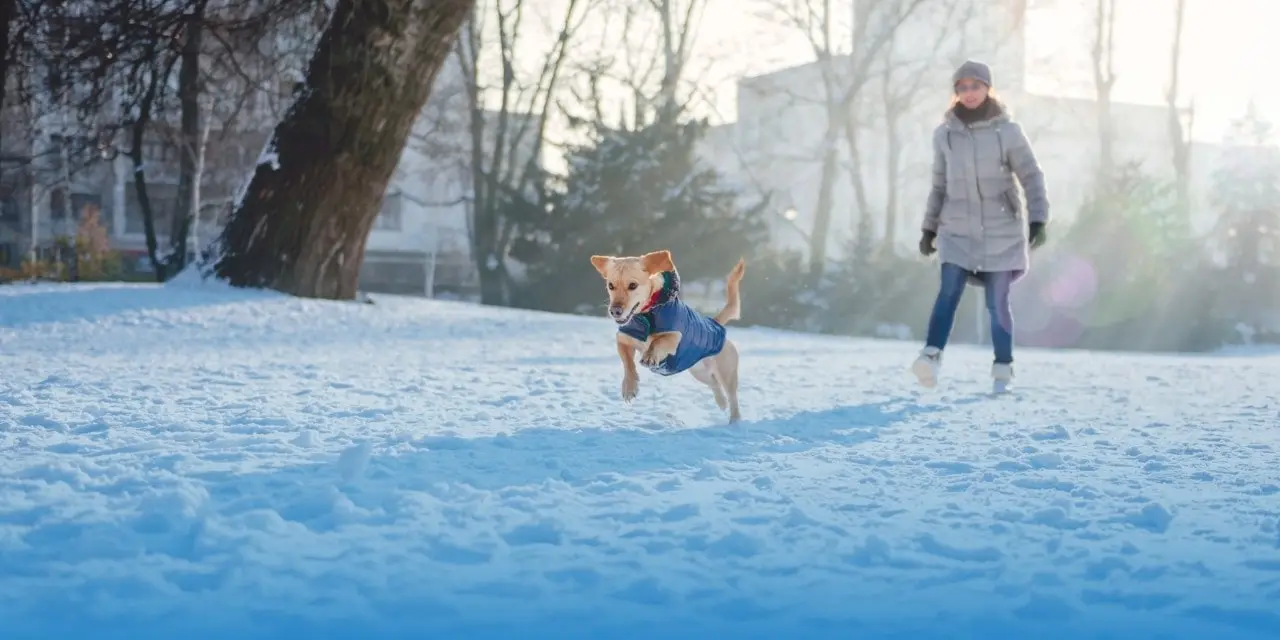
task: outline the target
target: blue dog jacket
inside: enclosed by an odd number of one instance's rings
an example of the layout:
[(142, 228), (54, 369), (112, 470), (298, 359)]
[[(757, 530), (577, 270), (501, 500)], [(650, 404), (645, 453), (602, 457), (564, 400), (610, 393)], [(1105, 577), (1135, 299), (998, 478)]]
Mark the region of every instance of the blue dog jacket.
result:
[(714, 356), (722, 351), (726, 338), (725, 328), (712, 318), (699, 313), (679, 299), (679, 275), (673, 271), (663, 272), (664, 285), (653, 297), (643, 310), (619, 327), (619, 332), (643, 342), (654, 334), (676, 331), (682, 335), (677, 351), (649, 370), (662, 375), (669, 376), (684, 372), (703, 359)]

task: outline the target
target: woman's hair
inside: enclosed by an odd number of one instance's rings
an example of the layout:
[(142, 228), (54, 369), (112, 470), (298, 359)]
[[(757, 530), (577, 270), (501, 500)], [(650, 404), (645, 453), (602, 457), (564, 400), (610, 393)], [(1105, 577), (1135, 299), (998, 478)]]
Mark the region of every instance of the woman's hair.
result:
[[(988, 88), (987, 99), (996, 105), (1002, 110), (1005, 110), (1005, 105), (994, 88)], [(953, 91), (949, 104), (944, 114), (951, 112), (959, 103), (959, 95)]]

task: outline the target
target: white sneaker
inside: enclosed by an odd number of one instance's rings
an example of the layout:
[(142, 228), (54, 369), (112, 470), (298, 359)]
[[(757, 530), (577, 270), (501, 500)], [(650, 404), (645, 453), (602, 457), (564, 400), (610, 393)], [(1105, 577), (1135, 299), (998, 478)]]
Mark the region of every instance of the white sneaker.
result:
[(937, 376), (941, 363), (941, 351), (935, 347), (925, 347), (913, 364), (911, 369), (918, 379), (919, 383), (926, 388), (933, 388), (937, 383)]
[(1002, 363), (993, 363), (992, 369), (993, 389), (993, 393), (1005, 393), (1011, 385), (1014, 378), (1014, 373), (1012, 364)]

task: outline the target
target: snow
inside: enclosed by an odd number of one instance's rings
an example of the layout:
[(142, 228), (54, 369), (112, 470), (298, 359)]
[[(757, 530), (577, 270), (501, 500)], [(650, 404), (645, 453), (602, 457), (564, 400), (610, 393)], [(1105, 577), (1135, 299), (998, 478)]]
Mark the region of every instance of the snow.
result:
[(1280, 355), (1261, 353), (1187, 357), (1026, 350), (1019, 353), (1020, 387), (1003, 398), (986, 394), (989, 356), (977, 347), (951, 349), (939, 390), (918, 390), (906, 369), (917, 345), (731, 327), (742, 352), (744, 424), (729, 427), (706, 391), (690, 378), (642, 375), (641, 397), (629, 408), (617, 400), (620, 374), (609, 321), (380, 296), (376, 305), (311, 301), (199, 283), (194, 276), (181, 285), (0, 286), (0, 614), (6, 638), (867, 638), (1275, 638), (1280, 630)]

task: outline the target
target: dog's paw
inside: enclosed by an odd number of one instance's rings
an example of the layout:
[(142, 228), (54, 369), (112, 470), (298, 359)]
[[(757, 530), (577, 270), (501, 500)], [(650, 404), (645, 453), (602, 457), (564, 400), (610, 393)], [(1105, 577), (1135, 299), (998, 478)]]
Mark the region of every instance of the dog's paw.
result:
[(663, 347), (650, 347), (643, 355), (641, 359), (641, 364), (649, 368), (653, 368), (658, 366), (674, 353), (674, 349)]
[(632, 378), (628, 377), (623, 380), (621, 387), (621, 395), (622, 399), (626, 404), (631, 402), (638, 396), (638, 378)]

